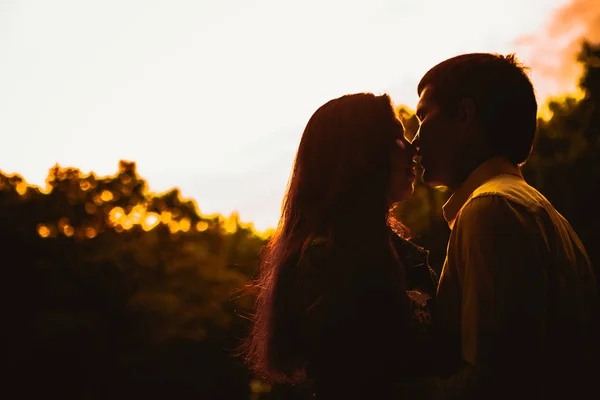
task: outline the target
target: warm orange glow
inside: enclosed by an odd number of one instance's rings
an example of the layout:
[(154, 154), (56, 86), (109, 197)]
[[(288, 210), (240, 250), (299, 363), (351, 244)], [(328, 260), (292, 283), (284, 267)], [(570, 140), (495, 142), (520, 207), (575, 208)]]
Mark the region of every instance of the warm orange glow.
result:
[(132, 220), (128, 218), (125, 218), (121, 220), (121, 226), (126, 230), (130, 230), (133, 226), (134, 225)]
[(22, 196), (26, 194), (27, 190), (27, 184), (24, 182), (20, 182), (16, 187), (16, 192), (17, 190), (18, 194)]
[(275, 233), (275, 229), (271, 228), (261, 232), (254, 230), (252, 230), (253, 233), (262, 239), (266, 239), (265, 240), (271, 237)]
[(63, 233), (68, 237), (72, 237), (75, 233), (75, 231), (74, 227), (70, 226), (71, 225), (67, 225), (63, 227)]
[(132, 223), (137, 224), (141, 223), (143, 217), (145, 212), (145, 207), (141, 205), (138, 205), (134, 206), (131, 212), (128, 216), (131, 219)]
[[(122, 207), (111, 207), (109, 203), (118, 200), (121, 195), (120, 192), (131, 193), (133, 189), (121, 186), (117, 189), (103, 189), (97, 193), (92, 191), (104, 180), (114, 181), (115, 176), (102, 177), (98, 178), (92, 173), (84, 175), (77, 169), (69, 168), (61, 168), (57, 165), (48, 175), (46, 192), (36, 186), (29, 185), (19, 175), (13, 174), (0, 181), (0, 187), (6, 184), (21, 195), (27, 195), (33, 191), (40, 194), (47, 194), (56, 189), (59, 182), (75, 178), (78, 190), (91, 192), (88, 197), (77, 191), (67, 190), (64, 194), (69, 204), (76, 205), (83, 204), (86, 214), (93, 216), (106, 213), (106, 224), (118, 232), (129, 230), (138, 224), (144, 231), (149, 232), (161, 223), (167, 226), (172, 235), (182, 232), (188, 232), (193, 229), (198, 232), (203, 232), (209, 229), (213, 224), (228, 234), (234, 234), (240, 229), (247, 229), (253, 234), (263, 238), (272, 234), (272, 230), (261, 233), (256, 231), (252, 223), (241, 223), (237, 212), (233, 212), (228, 218), (219, 214), (205, 215), (200, 213), (195, 200), (181, 198), (176, 187), (169, 192), (177, 191), (177, 205), (170, 208), (166, 203), (166, 199), (159, 194), (151, 193), (143, 194), (149, 196), (148, 200), (133, 206), (130, 212), (126, 213)], [(73, 226), (68, 217), (62, 217), (54, 224), (41, 224), (37, 226), (37, 232), (40, 237), (55, 237), (59, 234), (79, 239), (92, 238), (96, 237), (102, 230), (95, 226)], [(116, 176), (123, 185), (130, 184), (133, 178), (125, 174)], [(195, 218), (188, 215), (192, 207), (192, 215), (199, 216), (202, 220), (196, 223), (191, 223)], [(146, 208), (151, 205), (161, 212), (151, 212)], [(63, 187), (57, 190), (64, 191)]]
[(223, 226), (224, 228), (227, 233), (234, 233), (237, 231), (238, 227), (238, 222), (239, 218), (237, 213), (232, 213), (224, 222)]
[(171, 220), (168, 224), (169, 229), (172, 234), (173, 234), (177, 233), (180, 229), (180, 226), (178, 222), (174, 220)]
[(87, 227), (85, 230), (85, 234), (86, 238), (90, 239), (94, 238), (97, 234), (97, 232), (95, 228), (91, 227)]
[(68, 218), (64, 217), (58, 220), (58, 229), (62, 231), (65, 235), (66, 236), (71, 237), (75, 233), (75, 229), (70, 225), (69, 220)]
[(567, 96), (557, 97), (549, 97), (545, 103), (539, 105), (538, 110), (538, 118), (543, 120), (548, 121), (552, 118), (554, 114), (552, 111), (550, 106), (553, 101), (556, 101), (560, 103), (564, 103), (570, 98), (579, 101), (585, 97), (585, 93), (579, 88), (578, 90), (571, 93)]
[(125, 217), (125, 213), (122, 207), (113, 207), (109, 213), (109, 220), (114, 224), (118, 224), (121, 219)]
[(107, 202), (113, 200), (113, 193), (108, 190), (104, 190), (101, 195), (101, 197), (102, 201)]
[(92, 186), (89, 181), (85, 180), (83, 180), (80, 182), (80, 186), (81, 190), (86, 191), (92, 188)]
[(153, 212), (148, 212), (145, 205), (138, 204), (134, 206), (130, 213), (126, 214), (122, 207), (115, 207), (109, 211), (109, 221), (115, 228), (120, 227), (118, 231), (129, 230), (135, 225), (140, 225), (145, 232), (150, 231), (160, 223), (167, 225), (172, 234), (182, 231), (187, 233), (191, 228), (191, 222), (189, 218), (185, 217), (178, 221), (173, 218), (173, 214), (169, 211), (164, 211), (160, 214)]
[(161, 211), (160, 219), (163, 224), (169, 224), (172, 218), (172, 216), (171, 212), (167, 211), (163, 211), (162, 213)]
[(196, 225), (196, 229), (198, 232), (202, 232), (207, 230), (209, 226), (209, 224), (205, 221), (199, 221)]
[(154, 213), (147, 213), (144, 217), (143, 221), (142, 222), (142, 227), (145, 231), (149, 231), (156, 227), (160, 221), (159, 216), (158, 214)]
[(50, 235), (50, 231), (48, 227), (42, 224), (39, 224), (37, 229), (38, 233), (42, 238), (46, 238)]
[(191, 226), (191, 222), (189, 218), (182, 218), (179, 222), (180, 226), (180, 230), (183, 232), (187, 232), (190, 230)]

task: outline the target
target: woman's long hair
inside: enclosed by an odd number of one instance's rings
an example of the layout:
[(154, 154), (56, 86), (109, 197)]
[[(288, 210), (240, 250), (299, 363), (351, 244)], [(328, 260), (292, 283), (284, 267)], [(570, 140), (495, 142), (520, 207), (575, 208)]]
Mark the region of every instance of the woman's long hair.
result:
[(390, 253), (388, 216), (391, 203), (389, 196), (392, 170), (392, 156), (398, 135), (404, 132), (388, 95), (376, 96), (370, 93), (360, 93), (345, 96), (332, 100), (320, 107), (310, 119), (303, 133), (284, 200), (278, 228), (262, 253), (259, 277), (251, 286), (257, 290), (256, 306), (251, 333), (241, 348), (250, 367), (258, 376), (273, 382), (299, 382), (305, 378), (306, 352), (294, 326), (290, 323), (301, 311), (293, 297), (302, 290), (289, 278), (307, 244), (316, 236), (327, 237), (329, 247), (337, 249), (336, 253), (345, 254), (347, 259), (368, 259), (369, 254)]

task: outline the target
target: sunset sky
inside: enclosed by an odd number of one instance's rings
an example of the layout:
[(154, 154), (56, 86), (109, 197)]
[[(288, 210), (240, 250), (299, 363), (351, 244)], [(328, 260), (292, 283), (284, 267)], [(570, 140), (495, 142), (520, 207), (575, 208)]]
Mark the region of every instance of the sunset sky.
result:
[(435, 63), (462, 52), (513, 52), (534, 69), (531, 74), (541, 99), (573, 90), (577, 76), (568, 57), (575, 36), (585, 34), (588, 13), (575, 8), (567, 23), (557, 17), (568, 10), (568, 0), (453, 0), (312, 0), (298, 1), (276, 0), (1, 0), (0, 9), (0, 171), (20, 174), (29, 182), (43, 187), (49, 168), (56, 163), (103, 175), (115, 174), (120, 159), (136, 161), (140, 175), (148, 180), (153, 193), (179, 187), (184, 197), (196, 199), (202, 213), (239, 211), (242, 221), (253, 221), (259, 230), (274, 226), (279, 218), (280, 205), (300, 136), (309, 116), (325, 101), (353, 91), (388, 92), (397, 104), (416, 106), (416, 85), (420, 77)]

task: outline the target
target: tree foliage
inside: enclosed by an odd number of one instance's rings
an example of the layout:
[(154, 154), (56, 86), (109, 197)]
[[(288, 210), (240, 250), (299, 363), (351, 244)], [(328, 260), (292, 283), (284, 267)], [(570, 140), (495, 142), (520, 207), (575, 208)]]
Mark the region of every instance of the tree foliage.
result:
[[(238, 217), (202, 216), (193, 201), (183, 201), (177, 190), (161, 195), (148, 194), (145, 180), (138, 176), (133, 163), (121, 162), (116, 175), (102, 178), (82, 174), (78, 169), (54, 167), (49, 172), (46, 191), (27, 185), (20, 176), (0, 175), (0, 234), (9, 286), (8, 292), (13, 314), (7, 329), (13, 345), (9, 359), (17, 381), (34, 394), (45, 393), (70, 394), (75, 398), (96, 398), (157, 397), (161, 394), (183, 398), (203, 398), (230, 393), (230, 398), (247, 398), (250, 379), (241, 364), (232, 358), (231, 351), (246, 328), (246, 320), (239, 318), (235, 307), (244, 307), (243, 303), (233, 301), (235, 292), (254, 274), (257, 255), (265, 240), (248, 225), (241, 224)], [(29, 381), (39, 382), (40, 386), (23, 384)]]

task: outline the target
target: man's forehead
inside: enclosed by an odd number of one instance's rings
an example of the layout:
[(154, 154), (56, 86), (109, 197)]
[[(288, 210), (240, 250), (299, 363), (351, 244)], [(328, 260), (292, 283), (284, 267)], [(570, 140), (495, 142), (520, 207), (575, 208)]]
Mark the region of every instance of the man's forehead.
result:
[(425, 86), (425, 88), (421, 91), (421, 95), (417, 104), (417, 112), (422, 110), (425, 111), (436, 107), (433, 97), (433, 88), (430, 86)]
[(417, 104), (417, 109), (426, 105), (430, 103), (432, 88), (428, 84), (421, 92), (419, 100)]

